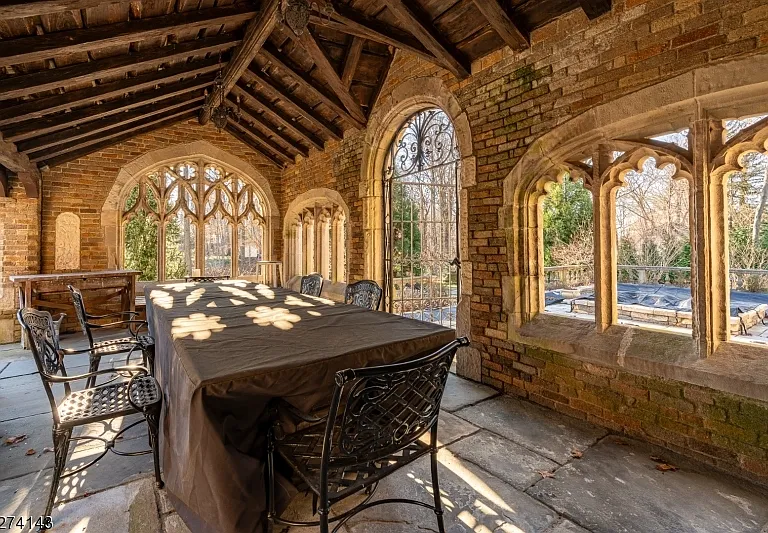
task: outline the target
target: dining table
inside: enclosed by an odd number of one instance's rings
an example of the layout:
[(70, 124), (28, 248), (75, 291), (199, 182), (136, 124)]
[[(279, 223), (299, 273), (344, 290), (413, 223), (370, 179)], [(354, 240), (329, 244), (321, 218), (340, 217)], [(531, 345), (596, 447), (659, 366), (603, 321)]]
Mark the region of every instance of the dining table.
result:
[[(160, 441), (163, 477), (170, 502), (193, 533), (253, 533), (261, 530), (266, 502), (264, 470), (267, 431), (275, 419), (275, 403), (280, 400), (307, 414), (329, 402), (336, 373), (341, 370), (394, 363), (433, 351), (455, 339), (455, 331), (435, 324), (301, 294), (290, 290), (239, 280), (224, 280), (211, 283), (159, 282), (145, 286), (148, 325), (155, 340), (155, 374), (164, 394)], [(285, 503), (295, 492), (287, 479), (281, 479), (280, 503)]]

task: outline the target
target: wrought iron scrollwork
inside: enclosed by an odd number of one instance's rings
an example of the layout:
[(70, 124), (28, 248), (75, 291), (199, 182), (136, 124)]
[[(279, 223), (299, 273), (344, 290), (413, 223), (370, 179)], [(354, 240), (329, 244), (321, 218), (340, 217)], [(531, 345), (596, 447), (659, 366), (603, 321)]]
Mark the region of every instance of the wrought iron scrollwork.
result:
[(393, 176), (400, 176), (420, 172), (449, 163), (457, 162), (460, 158), (455, 136), (455, 130), (448, 116), (442, 111), (437, 109), (422, 112), (415, 115), (402, 127), (393, 144), (387, 174)]

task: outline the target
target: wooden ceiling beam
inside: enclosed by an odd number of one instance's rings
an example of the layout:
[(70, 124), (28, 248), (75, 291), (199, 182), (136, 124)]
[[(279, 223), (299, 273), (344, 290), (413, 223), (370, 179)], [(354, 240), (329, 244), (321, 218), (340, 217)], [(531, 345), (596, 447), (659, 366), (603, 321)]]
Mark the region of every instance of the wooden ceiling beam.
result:
[(341, 81), (349, 91), (363, 51), (364, 39), (353, 35), (347, 48), (343, 64), (343, 69), (341, 77)]
[(240, 22), (251, 19), (256, 11), (249, 3), (236, 6), (231, 6), (178, 13), (89, 28), (64, 31), (5, 40), (0, 48), (0, 66), (7, 66), (30, 62), (45, 60), (57, 56), (120, 45), (127, 46), (134, 42), (164, 37), (171, 33), (175, 34), (180, 32)]
[(293, 163), (293, 159), (282, 152), (282, 150), (275, 148), (267, 142), (267, 141), (259, 131), (252, 127), (246, 124), (240, 123), (230, 119), (229, 125), (238, 130), (251, 140), (250, 144), (252, 147), (255, 143), (263, 154), (265, 152), (269, 153), (273, 160), (277, 160), (284, 166)]
[(529, 39), (521, 29), (512, 19), (505, 9), (498, 2), (498, 0), (473, 0), (474, 4), (488, 21), (492, 27), (512, 50), (521, 51), (530, 47)]
[(93, 102), (155, 87), (160, 84), (175, 82), (184, 79), (217, 71), (221, 67), (216, 57), (190, 63), (175, 65), (170, 68), (144, 74), (135, 77), (106, 84), (33, 100), (12, 106), (0, 107), (0, 126), (25, 121)]
[(239, 47), (235, 50), (234, 54), (223, 73), (221, 87), (217, 87), (211, 94), (200, 112), (199, 119), (200, 124), (205, 125), (210, 119), (212, 109), (225, 98), (231, 89), (251, 63), (275, 27), (278, 21), (278, 11), (281, 0), (265, 0), (263, 8), (249, 24), (244, 37)]
[(191, 94), (184, 94), (164, 101), (139, 107), (133, 110), (89, 122), (81, 126), (66, 129), (24, 141), (16, 143), (18, 151), (27, 153), (35, 152), (65, 143), (70, 142), (115, 128), (129, 125), (136, 121), (184, 107), (193, 102), (201, 102), (205, 96), (201, 91)]
[(6, 169), (0, 164), (0, 198), (5, 197), (9, 197), (10, 193), (8, 178), (8, 173)]
[[(34, 0), (26, 2), (22, 2), (17, 0), (8, 0), (0, 4), (0, 19), (8, 19), (37, 16), (61, 12), (85, 9), (96, 7), (106, 4), (113, 3), (108, 0)], [(120, 0), (112, 0), (116, 2)]]
[(108, 148), (122, 142), (127, 141), (141, 135), (164, 128), (187, 119), (193, 118), (197, 110), (195, 109), (184, 115), (175, 116), (148, 126), (134, 130), (128, 133), (121, 134), (76, 150), (72, 150), (55, 157), (50, 158), (41, 162), (41, 168), (52, 168), (73, 161), (91, 154)]
[(264, 149), (261, 148), (255, 144), (253, 139), (242, 131), (234, 121), (230, 121), (227, 126), (227, 131), (232, 135), (255, 151), (264, 158), (278, 168), (281, 169), (286, 165), (281, 162)]
[(326, 55), (317, 42), (308, 27), (301, 35), (297, 36), (291, 32), (292, 37), (296, 39), (310, 56), (315, 64), (315, 68), (319, 71), (320, 75), (343, 104), (346, 109), (360, 122), (365, 123), (367, 120), (359, 104), (344, 85), (336, 71)]
[(17, 142), (73, 127), (105, 117), (130, 110), (143, 105), (152, 104), (210, 86), (214, 80), (214, 75), (208, 74), (177, 83), (167, 85), (158, 90), (141, 92), (128, 98), (119, 98), (99, 105), (80, 108), (68, 113), (35, 119), (20, 123), (3, 130), (4, 138), (13, 142)]
[(597, 18), (602, 15), (611, 11), (612, 7), (612, 0), (579, 0), (580, 5), (590, 20)]
[(41, 92), (77, 84), (88, 83), (104, 78), (123, 75), (130, 72), (184, 59), (194, 55), (216, 54), (236, 46), (240, 41), (231, 34), (223, 34), (216, 36), (152, 49), (133, 54), (116, 56), (53, 69), (48, 69), (28, 74), (5, 78), (0, 86), (0, 100), (22, 97)]
[(261, 56), (288, 76), (304, 89), (308, 91), (350, 124), (356, 127), (361, 128), (365, 126), (365, 123), (357, 119), (349, 113), (340, 101), (334, 96), (326, 92), (324, 88), (318, 86), (315, 81), (308, 74), (299, 72), (299, 70), (286, 63), (282, 58), (283, 54), (266, 43), (259, 53)]
[(295, 122), (294, 119), (277, 108), (269, 101), (253, 89), (248, 87), (241, 81), (234, 87), (232, 92), (235, 96), (239, 96), (246, 101), (251, 101), (273, 120), (284, 127), (303, 140), (319, 150), (324, 150), (324, 142), (314, 134)]
[(341, 131), (318, 114), (308, 105), (291, 93), (285, 88), (280, 87), (277, 82), (266, 75), (256, 71), (251, 68), (245, 71), (242, 78), (246, 85), (255, 84), (257, 89), (262, 89), (271, 94), (273, 98), (283, 100), (298, 110), (302, 117), (309, 121), (316, 127), (332, 138), (340, 141), (344, 135)]
[(69, 142), (44, 150), (28, 153), (30, 160), (37, 162), (41, 162), (72, 151), (99, 143), (104, 140), (113, 139), (127, 133), (134, 132), (147, 126), (153, 125), (163, 121), (189, 115), (190, 112), (197, 112), (199, 108), (199, 102), (194, 102), (182, 108), (161, 113), (132, 123), (131, 127), (120, 127)]
[(340, 32), (365, 38), (369, 40), (394, 47), (412, 53), (432, 62), (439, 60), (432, 54), (416, 39), (400, 29), (365, 15), (336, 2), (334, 6), (335, 11), (331, 16), (333, 21), (315, 14), (310, 17), (310, 22)]
[[(308, 150), (303, 146), (277, 128), (276, 126), (265, 119), (255, 111), (241, 104), (241, 111), (242, 117), (241, 122), (245, 121), (246, 123), (251, 122), (258, 125), (264, 130), (269, 131), (267, 138), (269, 141), (269, 136), (273, 136), (278, 139), (285, 146), (281, 146), (275, 143), (274, 148), (282, 150), (288, 150), (292, 157), (299, 154), (308, 157)], [(230, 94), (230, 100), (233, 98)]]
[(443, 63), (445, 67), (459, 79), (463, 79), (469, 76), (471, 68), (469, 63), (455, 47), (446, 41), (430, 22), (421, 20), (421, 16), (414, 11), (411, 5), (407, 5), (403, 0), (384, 0), (384, 4), (390, 9), (405, 29), (415, 36), (423, 45)]
[(25, 189), (27, 196), (31, 198), (35, 198), (39, 197), (39, 184), (41, 175), (38, 169), (29, 158), (26, 154), (18, 152), (17, 147), (12, 143), (4, 140), (0, 140), (0, 165), (15, 173)]

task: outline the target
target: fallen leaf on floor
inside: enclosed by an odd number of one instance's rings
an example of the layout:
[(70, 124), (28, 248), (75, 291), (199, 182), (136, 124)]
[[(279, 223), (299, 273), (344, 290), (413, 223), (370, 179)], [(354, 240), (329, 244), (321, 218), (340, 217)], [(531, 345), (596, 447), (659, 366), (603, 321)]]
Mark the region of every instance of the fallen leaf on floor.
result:
[(43, 453), (53, 453), (54, 451), (54, 449), (50, 447), (46, 447), (43, 449)]
[(571, 457), (578, 459), (581, 459), (583, 456), (583, 452), (579, 450), (574, 448), (570, 452)]
[(555, 478), (555, 476), (553, 472), (549, 471), (538, 471), (538, 472), (542, 477), (543, 478)]
[(660, 463), (656, 465), (656, 469), (663, 472), (671, 471), (673, 472), (678, 470), (678, 467), (675, 466), (667, 463)]
[(32, 449), (28, 449), (25, 455), (29, 456), (34, 455), (37, 453), (36, 450)]
[(18, 435), (6, 438), (5, 443), (8, 446), (16, 444), (26, 439), (27, 435), (25, 434), (20, 434), (22, 435)]

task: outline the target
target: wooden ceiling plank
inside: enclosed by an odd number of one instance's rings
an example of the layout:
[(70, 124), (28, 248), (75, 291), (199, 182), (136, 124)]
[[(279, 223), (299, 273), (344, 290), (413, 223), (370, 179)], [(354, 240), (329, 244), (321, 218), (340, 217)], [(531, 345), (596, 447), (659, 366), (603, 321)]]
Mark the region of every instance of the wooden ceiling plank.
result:
[(211, 112), (215, 106), (225, 98), (231, 89), (240, 78), (274, 29), (278, 21), (278, 11), (281, 0), (266, 0), (262, 10), (249, 24), (244, 37), (224, 71), (221, 87), (214, 90), (200, 112), (199, 119), (200, 124), (204, 125), (210, 120)]
[(393, 63), (395, 55), (396, 54), (392, 53), (387, 62), (386, 66), (381, 75), (381, 77), (375, 89), (368, 106), (369, 116), (375, 108), (384, 86), (386, 82), (387, 77)]
[(220, 67), (217, 58), (209, 58), (204, 60), (186, 64), (175, 65), (170, 68), (144, 74), (128, 79), (29, 101), (14, 106), (0, 107), (0, 126), (28, 120), (96, 101), (151, 88), (159, 84), (172, 82), (198, 75), (203, 75), (217, 71)]
[(0, 50), (0, 66), (7, 66), (49, 59), (56, 56), (119, 45), (129, 45), (134, 42), (149, 39), (163, 38), (172, 33), (240, 22), (252, 18), (256, 10), (248, 4), (237, 6), (207, 9), (172, 14), (89, 28), (64, 31), (5, 40)]
[(285, 165), (279, 161), (263, 149), (255, 145), (252, 139), (234, 126), (235, 122), (230, 122), (228, 125), (227, 131), (232, 135), (258, 153), (278, 168), (282, 169)]
[(18, 178), (24, 187), (28, 197), (33, 198), (39, 197), (39, 188), (40, 172), (27, 155), (19, 152), (14, 144), (4, 140), (0, 140), (0, 164), (9, 170), (16, 173)]
[(303, 88), (311, 93), (349, 123), (355, 127), (362, 128), (365, 124), (350, 114), (343, 105), (336, 97), (329, 94), (322, 88), (317, 86), (313, 79), (308, 75), (300, 72), (283, 61), (279, 52), (266, 43), (259, 54), (290, 77)]
[(214, 54), (236, 46), (240, 41), (229, 33), (209, 38), (201, 39), (127, 55), (121, 55), (60, 68), (43, 70), (29, 74), (5, 78), (0, 86), (0, 100), (16, 98), (71, 85), (91, 82), (109, 77), (122, 75), (129, 72), (187, 58), (195, 55)]
[(79, 139), (115, 128), (128, 125), (136, 121), (184, 107), (193, 102), (200, 102), (205, 98), (201, 91), (196, 94), (182, 95), (163, 101), (159, 104), (155, 103), (139, 107), (131, 111), (119, 113), (116, 115), (89, 122), (80, 127), (75, 127), (16, 143), (18, 151), (27, 153), (34, 152)]
[[(24, 2), (16, 0), (9, 0), (0, 4), (0, 19), (10, 19), (37, 16), (61, 12), (93, 8), (112, 3), (108, 0), (35, 0)], [(120, 0), (112, 0), (116, 2)]]
[(341, 80), (348, 90), (351, 86), (355, 73), (363, 51), (364, 39), (356, 36), (352, 36), (351, 41), (346, 51), (343, 66), (343, 71), (341, 76)]
[(51, 158), (101, 142), (103, 140), (112, 139), (127, 133), (134, 132), (146, 126), (150, 126), (165, 120), (187, 115), (191, 112), (196, 112), (199, 108), (199, 104), (196, 101), (188, 106), (179, 110), (173, 110), (138, 121), (128, 128), (122, 127), (114, 128), (108, 131), (59, 145), (45, 150), (29, 153), (30, 160), (37, 162), (44, 161)]
[[(270, 132), (270, 134), (280, 139), (283, 144), (287, 146), (292, 156), (299, 154), (308, 157), (308, 150), (303, 146), (299, 144), (293, 139), (282, 132), (273, 124), (266, 120), (255, 111), (241, 104), (241, 110), (242, 118), (247, 122), (253, 122), (258, 124), (263, 128)], [(275, 147), (282, 150), (287, 149), (276, 144)]]
[(521, 51), (530, 47), (529, 40), (517, 24), (512, 19), (503, 7), (498, 2), (498, 0), (473, 0), (474, 4), (488, 21), (492, 27), (512, 50)]
[(102, 142), (96, 143), (80, 149), (70, 151), (55, 157), (50, 158), (42, 162), (42, 169), (46, 166), (52, 168), (78, 159), (102, 150), (144, 134), (167, 127), (174, 124), (193, 117), (197, 110), (196, 109), (188, 112), (186, 116), (180, 115), (134, 131), (113, 137)]
[(251, 140), (252, 147), (254, 142), (262, 149), (262, 153), (266, 150), (272, 157), (272, 158), (281, 162), (282, 166), (293, 163), (293, 159), (284, 154), (282, 151), (274, 148), (267, 143), (262, 135), (256, 130), (246, 124), (238, 123), (230, 118), (229, 125), (238, 130)]
[(367, 120), (360, 106), (349, 91), (345, 86), (334, 68), (308, 28), (298, 36), (292, 33), (294, 37), (311, 57), (322, 78), (323, 78), (348, 111), (359, 121), (365, 123)]
[(384, 0), (384, 4), (389, 8), (404, 27), (409, 31), (431, 52), (443, 63), (445, 67), (459, 79), (463, 79), (469, 76), (471, 68), (468, 61), (460, 56), (460, 52), (444, 40), (432, 24), (421, 20), (411, 7), (402, 0)]
[(295, 96), (286, 89), (282, 88), (273, 80), (268, 76), (255, 71), (252, 69), (247, 69), (243, 75), (243, 80), (248, 84), (254, 83), (259, 85), (259, 88), (263, 88), (274, 96), (286, 102), (298, 110), (304, 118), (310, 122), (316, 127), (335, 140), (341, 140), (343, 135), (335, 126), (329, 123), (304, 102)]
[(233, 94), (239, 96), (247, 101), (255, 102), (258, 106), (262, 108), (267, 115), (299, 137), (319, 150), (324, 150), (324, 144), (322, 140), (315, 135), (298, 124), (289, 116), (274, 106), (260, 94), (251, 88), (248, 88), (242, 81), (233, 88)]
[(580, 5), (590, 20), (597, 18), (602, 15), (611, 11), (612, 7), (612, 0), (579, 0)]
[(168, 85), (158, 90), (141, 92), (128, 98), (117, 99), (95, 106), (89, 106), (61, 115), (36, 119), (20, 123), (3, 131), (4, 138), (13, 142), (18, 142), (68, 128), (76, 127), (81, 124), (135, 108), (143, 105), (155, 103), (209, 86), (213, 83), (214, 78), (211, 74)]
[[(256, 124), (264, 125), (264, 121), (258, 118), (253, 116), (249, 113), (245, 121), (241, 120), (240, 122), (234, 121), (241, 127), (247, 130), (253, 137), (258, 138), (261, 143), (267, 146), (270, 150), (287, 158), (291, 164), (294, 160), (294, 157), (300, 153), (294, 146), (288, 149), (277, 142), (263, 131), (258, 128)], [(254, 124), (247, 123), (249, 119), (253, 119)]]

